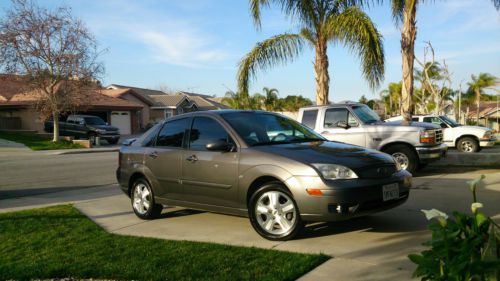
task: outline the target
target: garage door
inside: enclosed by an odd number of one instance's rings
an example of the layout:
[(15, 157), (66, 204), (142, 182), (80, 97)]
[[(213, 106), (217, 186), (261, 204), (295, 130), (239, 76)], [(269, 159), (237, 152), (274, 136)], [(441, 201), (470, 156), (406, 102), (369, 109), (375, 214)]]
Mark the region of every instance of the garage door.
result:
[(130, 112), (128, 111), (115, 111), (111, 112), (111, 125), (115, 126), (115, 127), (119, 128), (121, 135), (127, 135), (131, 134), (131, 123)]

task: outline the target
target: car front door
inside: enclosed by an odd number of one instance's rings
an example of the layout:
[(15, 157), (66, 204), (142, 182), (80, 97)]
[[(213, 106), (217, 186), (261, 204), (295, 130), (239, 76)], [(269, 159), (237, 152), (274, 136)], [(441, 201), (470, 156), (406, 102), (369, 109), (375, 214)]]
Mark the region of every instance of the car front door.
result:
[(160, 130), (153, 146), (147, 148), (145, 158), (146, 165), (151, 171), (160, 185), (160, 189), (157, 192), (156, 196), (169, 199), (181, 199), (182, 195), (182, 189), (180, 180), (181, 176), (181, 160), (183, 156), (183, 144), (190, 124), (191, 118), (183, 118), (166, 122)]
[(206, 145), (217, 141), (225, 141), (231, 144), (235, 145), (233, 140), (221, 124), (213, 118), (200, 116), (194, 118), (192, 124), (189, 136), (188, 147), (183, 153), (182, 162), (182, 183), (186, 200), (192, 202), (213, 205), (231, 207), (236, 207), (238, 175), (239, 151), (235, 150), (230, 152), (224, 151), (211, 151), (207, 150)]
[[(360, 124), (359, 122), (349, 110), (345, 108), (327, 108), (324, 114), (324, 119), (322, 123), (323, 129), (321, 133), (323, 136), (330, 140), (342, 142), (362, 146), (366, 146), (366, 136), (364, 128)], [(344, 128), (338, 126), (343, 123), (348, 126)]]

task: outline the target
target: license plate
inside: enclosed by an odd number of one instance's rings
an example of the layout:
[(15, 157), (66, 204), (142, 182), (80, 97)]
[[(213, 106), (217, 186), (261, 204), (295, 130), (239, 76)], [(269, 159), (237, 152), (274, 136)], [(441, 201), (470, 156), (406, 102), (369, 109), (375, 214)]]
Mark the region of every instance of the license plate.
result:
[(393, 183), (391, 184), (383, 185), (382, 187), (383, 197), (383, 201), (386, 201), (399, 198), (399, 184), (397, 183)]

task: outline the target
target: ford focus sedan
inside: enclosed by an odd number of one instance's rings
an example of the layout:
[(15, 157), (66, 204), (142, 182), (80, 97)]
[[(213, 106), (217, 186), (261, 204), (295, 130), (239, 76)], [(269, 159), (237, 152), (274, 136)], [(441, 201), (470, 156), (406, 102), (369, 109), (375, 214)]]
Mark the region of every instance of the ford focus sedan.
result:
[(391, 156), (381, 152), (347, 144), (329, 141), (310, 129), (282, 115), (260, 111), (222, 110), (189, 113), (170, 118), (156, 125), (138, 139), (128, 141), (120, 149), (117, 176), (122, 190), (130, 197), (133, 210), (140, 219), (152, 219), (160, 216), (164, 204), (233, 215), (247, 216), (257, 233), (268, 240), (288, 240), (297, 235), (307, 222), (344, 220), (377, 212), (396, 207), (408, 199), (411, 182), (411, 174), (401, 169)]

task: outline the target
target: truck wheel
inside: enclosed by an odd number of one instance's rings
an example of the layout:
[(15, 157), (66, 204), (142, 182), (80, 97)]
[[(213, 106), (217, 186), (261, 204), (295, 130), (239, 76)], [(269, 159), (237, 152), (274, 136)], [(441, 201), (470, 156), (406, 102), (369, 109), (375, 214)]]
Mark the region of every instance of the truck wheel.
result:
[(409, 147), (405, 145), (393, 145), (384, 150), (385, 153), (389, 154), (394, 157), (395, 161), (397, 161), (401, 167), (403, 169), (413, 173), (418, 169), (419, 165), (419, 161), (418, 157), (414, 151)]
[(480, 151), (479, 150), (479, 146), (478, 141), (471, 137), (464, 137), (459, 140), (457, 144), (457, 149), (462, 152), (468, 153), (472, 153)]
[(89, 133), (88, 138), (90, 142), (92, 145), (96, 145), (96, 134), (92, 133)]

